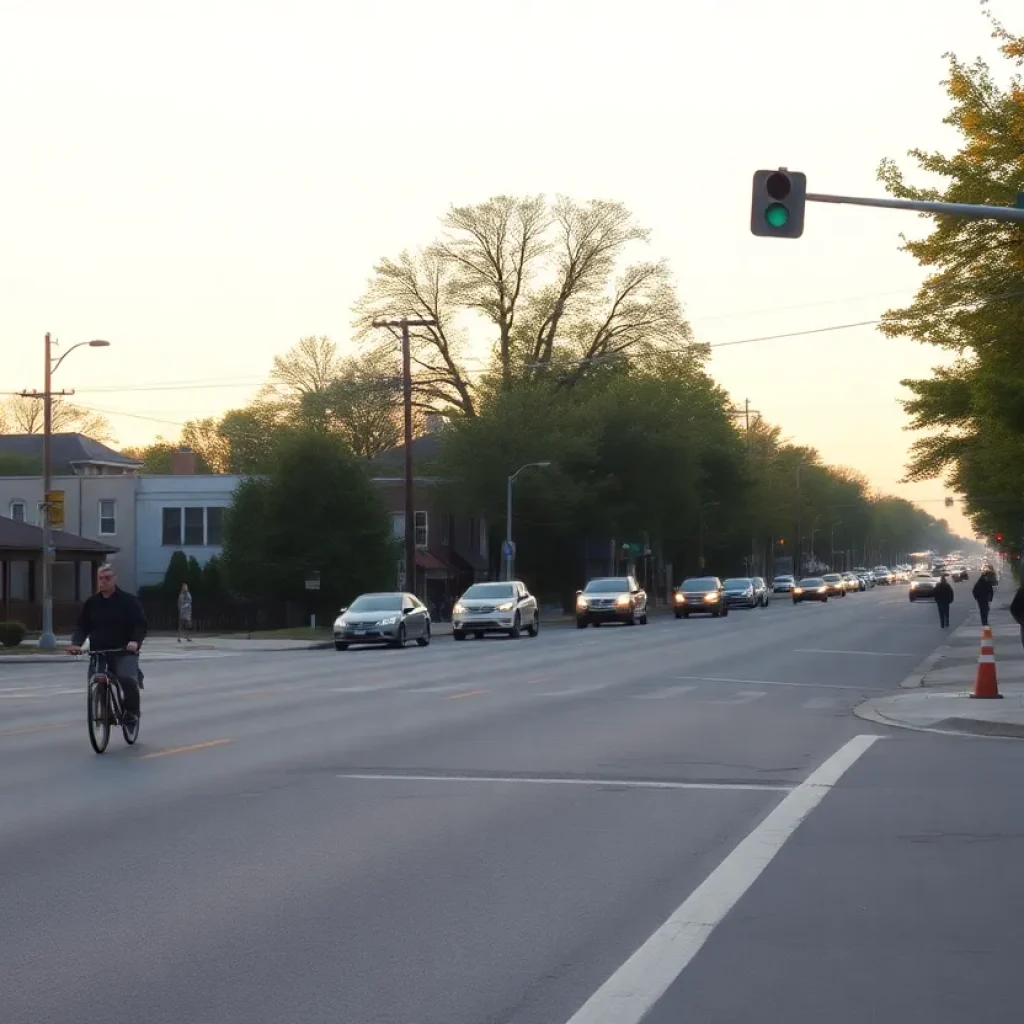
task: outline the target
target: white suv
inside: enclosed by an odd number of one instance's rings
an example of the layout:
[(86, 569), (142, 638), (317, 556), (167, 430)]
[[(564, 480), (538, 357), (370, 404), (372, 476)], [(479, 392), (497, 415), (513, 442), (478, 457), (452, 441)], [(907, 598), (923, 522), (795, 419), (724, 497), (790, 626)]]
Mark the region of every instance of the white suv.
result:
[(453, 636), (455, 640), (464, 640), (469, 633), (480, 638), (486, 633), (502, 632), (513, 638), (518, 637), (524, 628), (531, 637), (537, 637), (539, 630), (539, 613), (536, 599), (521, 581), (479, 583), (471, 586), (454, 605), (452, 618)]

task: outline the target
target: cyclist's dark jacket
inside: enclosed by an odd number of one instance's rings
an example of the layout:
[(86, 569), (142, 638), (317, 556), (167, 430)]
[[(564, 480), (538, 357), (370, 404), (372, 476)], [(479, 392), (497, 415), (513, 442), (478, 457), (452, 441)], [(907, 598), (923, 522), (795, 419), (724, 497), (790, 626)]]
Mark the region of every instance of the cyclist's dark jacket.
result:
[(132, 640), (141, 645), (147, 634), (147, 622), (141, 604), (134, 595), (116, 588), (110, 598), (98, 593), (89, 597), (84, 604), (72, 635), (72, 646), (81, 646), (88, 637), (92, 650), (105, 650), (123, 648)]

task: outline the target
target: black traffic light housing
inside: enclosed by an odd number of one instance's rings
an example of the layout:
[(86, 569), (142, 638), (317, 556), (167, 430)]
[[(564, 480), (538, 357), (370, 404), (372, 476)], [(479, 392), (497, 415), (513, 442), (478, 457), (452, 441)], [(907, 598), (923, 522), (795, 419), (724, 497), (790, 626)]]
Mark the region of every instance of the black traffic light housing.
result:
[(781, 167), (777, 170), (759, 170), (754, 173), (753, 182), (751, 216), (751, 231), (756, 237), (799, 238), (803, 232), (804, 216), (806, 197), (806, 175), (800, 172), (793, 172)]

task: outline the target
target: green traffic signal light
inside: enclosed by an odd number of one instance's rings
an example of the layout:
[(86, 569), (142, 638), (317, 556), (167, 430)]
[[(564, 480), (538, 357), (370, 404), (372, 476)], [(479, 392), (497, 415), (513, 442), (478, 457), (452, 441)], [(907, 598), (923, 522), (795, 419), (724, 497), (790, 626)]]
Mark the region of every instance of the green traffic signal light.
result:
[(757, 170), (753, 177), (751, 216), (751, 232), (756, 236), (783, 238), (798, 238), (802, 235), (806, 197), (806, 175), (801, 172), (792, 172), (785, 168), (774, 170)]

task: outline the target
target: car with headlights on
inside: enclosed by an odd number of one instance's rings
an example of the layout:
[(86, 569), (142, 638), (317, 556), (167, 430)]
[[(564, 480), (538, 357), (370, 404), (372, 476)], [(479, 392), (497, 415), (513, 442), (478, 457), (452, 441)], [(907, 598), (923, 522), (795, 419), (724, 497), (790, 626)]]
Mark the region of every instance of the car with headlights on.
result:
[(729, 607), (722, 581), (717, 577), (696, 577), (684, 580), (674, 593), (674, 613), (676, 618), (687, 618), (692, 614), (709, 614), (715, 617), (725, 617), (728, 613)]
[(880, 585), (891, 585), (895, 580), (894, 574), (885, 566), (876, 566), (872, 571), (876, 581)]
[(911, 579), (909, 589), (909, 599), (912, 604), (918, 600), (934, 599), (935, 588), (941, 579), (928, 571), (914, 572)]
[(632, 625), (647, 623), (647, 595), (632, 576), (594, 578), (589, 581), (583, 590), (577, 591), (576, 604), (576, 624), (578, 629), (584, 629), (589, 625), (599, 626), (605, 623), (617, 622)]
[(418, 646), (428, 646), (431, 638), (431, 620), (429, 612), (423, 603), (412, 594), (401, 592), (364, 593), (343, 610), (335, 620), (333, 630), (335, 650), (342, 651), (355, 644), (386, 645), (401, 649), (408, 640), (415, 639)]
[(858, 592), (866, 589), (865, 583), (854, 573), (850, 571), (841, 574), (847, 591), (852, 592)]
[(847, 592), (847, 587), (840, 573), (829, 573), (823, 575), (822, 579), (826, 586), (828, 596), (845, 597)]
[(536, 599), (521, 581), (477, 583), (469, 587), (454, 605), (452, 615), (452, 635), (456, 641), (465, 640), (469, 633), (480, 639), (485, 633), (504, 633), (516, 639), (524, 628), (530, 637), (537, 637), (539, 630), (539, 613)]
[(810, 601), (818, 601), (826, 604), (828, 598), (828, 587), (824, 579), (820, 577), (809, 577), (801, 579), (793, 589), (792, 598), (794, 604)]

